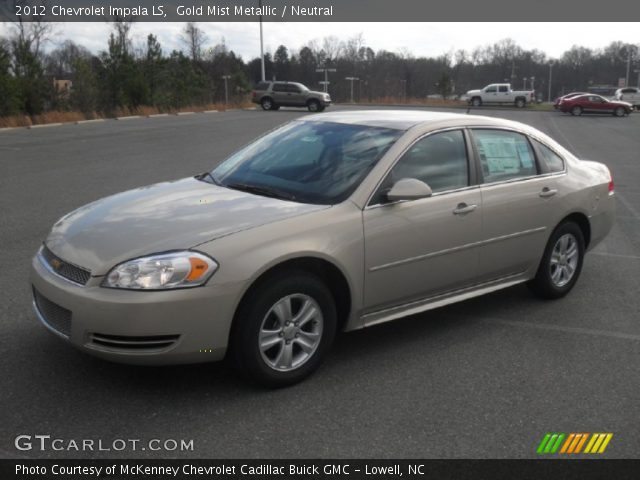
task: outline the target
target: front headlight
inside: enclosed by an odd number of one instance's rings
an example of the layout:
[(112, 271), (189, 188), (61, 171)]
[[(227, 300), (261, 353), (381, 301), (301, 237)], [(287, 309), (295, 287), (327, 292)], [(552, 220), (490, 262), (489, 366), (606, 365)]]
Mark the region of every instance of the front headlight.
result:
[(148, 256), (135, 259), (119, 264), (110, 271), (102, 283), (102, 287), (143, 290), (156, 290), (191, 287), (203, 285), (217, 269), (218, 265), (214, 260), (203, 254), (190, 251), (181, 251)]

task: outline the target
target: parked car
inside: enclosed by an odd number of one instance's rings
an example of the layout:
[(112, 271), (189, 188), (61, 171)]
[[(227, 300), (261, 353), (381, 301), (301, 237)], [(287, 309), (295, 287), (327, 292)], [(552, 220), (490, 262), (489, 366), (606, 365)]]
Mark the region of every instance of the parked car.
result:
[(616, 90), (614, 98), (617, 100), (629, 102), (637, 108), (640, 108), (640, 88), (632, 87), (627, 87)]
[(355, 330), (460, 301), (525, 282), (543, 299), (565, 296), (578, 281), (586, 252), (600, 243), (613, 226), (615, 205), (613, 180), (605, 164), (578, 159), (548, 136), (529, 126), (502, 119), (440, 112), (383, 110), (339, 112), (297, 119), (254, 141), (205, 174), (119, 193), (80, 208), (57, 221), (31, 263), (31, 279), (36, 314), (45, 327), (81, 350), (106, 359), (135, 364), (174, 364), (220, 360), (226, 355), (251, 378), (269, 386), (283, 386), (302, 380), (322, 363), (338, 330)]
[(296, 82), (272, 81), (268, 82), (260, 82), (252, 92), (252, 99), (253, 103), (260, 104), (263, 110), (278, 110), (281, 106), (294, 107), (306, 107), (311, 112), (322, 112), (327, 107), (331, 105), (331, 98), (329, 94), (324, 92), (313, 91), (309, 89), (304, 85)]
[(578, 96), (584, 95), (588, 95), (588, 93), (586, 92), (572, 92), (565, 95), (558, 97), (554, 100), (554, 106), (553, 104), (554, 109), (558, 109), (561, 102), (561, 101)]
[(610, 113), (616, 116), (621, 117), (628, 114), (633, 110), (633, 106), (627, 102), (609, 100), (599, 95), (591, 94), (580, 95), (562, 100), (559, 105), (558, 109), (563, 112), (578, 116), (584, 113)]
[(534, 91), (515, 91), (511, 89), (511, 85), (506, 83), (489, 85), (480, 90), (471, 90), (466, 93), (467, 102), (472, 105), (478, 107), (486, 103), (495, 104), (512, 104), (522, 109), (528, 103), (535, 101)]

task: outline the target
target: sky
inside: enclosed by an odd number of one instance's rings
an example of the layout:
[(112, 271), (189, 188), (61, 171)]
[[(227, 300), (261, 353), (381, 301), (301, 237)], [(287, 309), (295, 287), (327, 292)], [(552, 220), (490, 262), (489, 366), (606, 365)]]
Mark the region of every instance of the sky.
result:
[[(332, 35), (344, 40), (361, 33), (365, 43), (376, 51), (382, 49), (394, 52), (407, 51), (416, 56), (435, 56), (461, 49), (471, 51), (476, 47), (491, 44), (505, 38), (511, 38), (525, 50), (537, 49), (543, 51), (551, 58), (557, 58), (574, 45), (599, 48), (617, 40), (640, 45), (640, 22), (618, 23), (516, 23), (512, 22), (486, 23), (341, 23), (265, 22), (263, 26), (265, 51), (274, 52), (281, 43), (296, 51), (311, 40), (321, 41), (323, 37)], [(259, 27), (257, 22), (224, 23), (198, 23), (199, 27), (205, 31), (210, 46), (220, 43), (223, 38), (228, 47), (246, 60), (259, 56)], [(107, 23), (70, 23), (56, 24), (56, 34), (47, 49), (54, 48), (66, 39), (70, 39), (96, 53), (105, 49), (110, 28)], [(141, 22), (134, 24), (132, 31), (134, 45), (143, 44), (148, 33), (154, 33), (159, 39), (166, 54), (174, 49), (183, 49), (179, 38), (184, 23), (159, 23)], [(6, 36), (11, 27), (5, 23), (0, 23), (0, 35)]]

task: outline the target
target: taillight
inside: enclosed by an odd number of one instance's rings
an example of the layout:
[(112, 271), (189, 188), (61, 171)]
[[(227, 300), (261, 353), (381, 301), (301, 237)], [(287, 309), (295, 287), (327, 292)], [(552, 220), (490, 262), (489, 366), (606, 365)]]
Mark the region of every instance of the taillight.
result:
[(610, 179), (608, 186), (608, 191), (609, 195), (613, 195), (615, 191), (615, 187), (613, 177), (611, 173), (609, 171)]

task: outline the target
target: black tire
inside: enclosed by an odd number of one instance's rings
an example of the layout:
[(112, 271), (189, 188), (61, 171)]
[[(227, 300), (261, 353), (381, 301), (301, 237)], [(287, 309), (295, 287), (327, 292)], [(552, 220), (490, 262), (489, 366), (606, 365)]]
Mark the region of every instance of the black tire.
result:
[(321, 106), (320, 102), (317, 100), (312, 99), (307, 102), (307, 105), (308, 111), (313, 113), (320, 112), (322, 107)]
[(582, 115), (583, 110), (582, 107), (578, 106), (575, 106), (571, 109), (570, 114), (574, 116), (578, 116)]
[[(336, 332), (337, 316), (334, 298), (325, 284), (317, 277), (302, 271), (287, 271), (276, 275), (262, 282), (250, 291), (237, 312), (230, 341), (231, 357), (238, 369), (251, 380), (265, 386), (272, 388), (284, 387), (302, 381), (317, 369), (330, 349)], [(270, 330), (278, 331), (279, 327), (272, 324), (281, 320), (271, 310), (284, 299), (297, 296), (313, 299), (321, 314), (306, 324), (316, 325), (297, 329), (316, 328), (320, 324), (319, 340), (312, 353), (306, 354), (300, 346), (297, 333), (289, 336), (294, 325), (279, 330), (281, 339), (271, 347), (275, 352), (260, 349), (260, 331), (267, 322), (273, 322), (266, 327)], [(287, 345), (291, 344), (291, 351), (298, 357), (307, 355), (306, 359), (298, 366), (292, 365), (285, 371), (276, 370), (277, 364), (269, 365), (267, 355), (279, 358), (278, 353), (285, 348), (284, 341), (288, 336)], [(292, 312), (299, 312), (303, 301), (295, 298), (291, 302), (299, 302), (300, 306), (290, 303)]]
[(614, 116), (621, 117), (625, 115), (626, 113), (626, 109), (623, 107), (617, 107), (614, 111)]
[[(552, 234), (547, 244), (536, 275), (528, 284), (531, 290), (538, 296), (545, 299), (556, 299), (566, 296), (574, 286), (580, 275), (583, 263), (585, 251), (584, 235), (580, 227), (574, 222), (568, 221), (559, 225)], [(554, 252), (560, 243), (561, 239), (568, 237), (573, 239), (577, 253), (576, 262), (570, 278), (565, 277), (566, 283), (558, 280), (563, 280), (562, 273), (556, 281), (554, 278), (559, 269), (563, 268), (562, 263), (569, 264), (567, 255), (558, 262), (558, 256)], [(555, 264), (552, 260), (552, 256), (555, 256)]]
[(273, 101), (270, 97), (266, 97), (261, 100), (261, 105), (262, 109), (266, 111), (273, 110), (275, 105)]
[(482, 99), (479, 97), (475, 97), (471, 99), (472, 106), (477, 107), (483, 106), (482, 105)]
[(515, 100), (515, 106), (518, 108), (524, 108), (526, 105), (526, 100), (522, 98), (519, 98)]
[(317, 112), (319, 113), (325, 111), (326, 107), (321, 105)]

